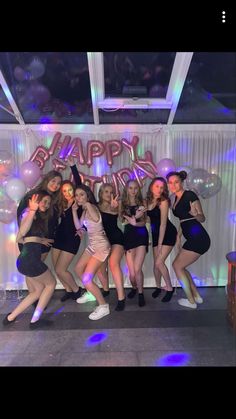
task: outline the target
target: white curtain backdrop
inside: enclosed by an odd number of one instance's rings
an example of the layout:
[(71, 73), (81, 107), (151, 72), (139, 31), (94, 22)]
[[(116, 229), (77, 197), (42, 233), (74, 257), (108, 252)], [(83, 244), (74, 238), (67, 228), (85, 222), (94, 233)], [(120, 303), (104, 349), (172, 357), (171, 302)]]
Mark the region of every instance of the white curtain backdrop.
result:
[[(236, 250), (236, 141), (235, 126), (218, 126), (211, 127), (191, 126), (186, 127), (180, 126), (163, 127), (155, 130), (148, 127), (134, 127), (133, 130), (113, 127), (97, 127), (97, 133), (93, 133), (96, 127), (75, 127), (70, 133), (59, 126), (53, 131), (43, 131), (39, 129), (26, 134), (26, 130), (18, 129), (0, 129), (0, 150), (8, 150), (13, 154), (14, 162), (14, 174), (18, 173), (20, 165), (29, 158), (39, 144), (49, 149), (54, 134), (58, 131), (73, 138), (80, 137), (86, 154), (86, 144), (88, 140), (98, 140), (104, 142), (110, 140), (120, 140), (125, 137), (130, 142), (135, 134), (139, 137), (139, 143), (138, 150), (140, 159), (148, 149), (152, 154), (155, 165), (163, 158), (169, 158), (175, 160), (176, 166), (189, 166), (193, 168), (202, 168), (219, 175), (222, 180), (222, 188), (215, 196), (201, 201), (206, 218), (204, 225), (211, 238), (211, 249), (189, 268), (198, 286), (221, 286), (227, 283), (227, 262), (225, 256), (229, 251)], [(8, 225), (0, 223), (0, 286), (9, 289), (21, 289), (26, 288), (23, 276), (19, 274), (16, 268), (16, 261), (18, 254), (18, 250), (15, 240), (18, 225), (14, 222)], [(122, 168), (131, 166), (130, 154), (125, 149), (120, 156), (114, 158), (114, 165), (110, 168), (107, 164), (104, 156), (94, 158), (94, 164), (90, 167), (78, 165), (78, 170), (90, 175), (98, 176), (115, 172)], [(150, 287), (155, 286), (152, 268), (153, 264), (152, 251), (151, 245), (144, 264), (145, 286)], [(169, 267), (173, 285), (176, 285), (176, 278), (171, 266), (175, 253), (174, 249), (166, 265)], [(56, 158), (56, 153), (45, 165), (43, 174), (52, 169), (52, 158)], [(70, 267), (72, 273), (73, 267), (85, 247), (81, 245), (79, 252), (75, 257)], [(123, 269), (125, 277), (125, 286), (129, 286), (128, 273), (124, 260)], [(69, 168), (62, 172), (64, 179), (69, 178), (70, 172)], [(178, 221), (170, 212), (170, 219), (178, 227)], [(147, 178), (143, 191), (145, 196), (149, 182)], [(51, 260), (49, 256), (46, 263), (51, 267)], [(110, 278), (111, 287), (114, 285)], [(57, 288), (61, 288), (59, 281)]]

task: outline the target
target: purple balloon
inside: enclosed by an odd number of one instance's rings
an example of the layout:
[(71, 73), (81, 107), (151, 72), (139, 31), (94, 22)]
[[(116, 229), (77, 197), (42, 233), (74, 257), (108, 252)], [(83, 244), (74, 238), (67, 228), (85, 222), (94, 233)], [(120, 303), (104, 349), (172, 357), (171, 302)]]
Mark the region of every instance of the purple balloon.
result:
[(38, 180), (41, 174), (41, 172), (39, 167), (35, 162), (29, 161), (25, 161), (21, 166), (19, 171), (20, 175), (20, 177), (28, 188), (30, 188), (34, 186)]
[(14, 75), (16, 79), (16, 80), (21, 81), (23, 81), (25, 78), (25, 72), (21, 67), (17, 66), (18, 67), (15, 67), (14, 71)]
[(7, 224), (11, 223), (15, 218), (16, 220), (17, 208), (17, 204), (12, 200), (8, 198), (4, 198), (6, 199), (0, 201), (0, 222)]
[(176, 166), (174, 161), (172, 159), (166, 158), (161, 160), (160, 160), (158, 164), (157, 165), (157, 170), (158, 176), (166, 177), (167, 174), (171, 172), (176, 170)]

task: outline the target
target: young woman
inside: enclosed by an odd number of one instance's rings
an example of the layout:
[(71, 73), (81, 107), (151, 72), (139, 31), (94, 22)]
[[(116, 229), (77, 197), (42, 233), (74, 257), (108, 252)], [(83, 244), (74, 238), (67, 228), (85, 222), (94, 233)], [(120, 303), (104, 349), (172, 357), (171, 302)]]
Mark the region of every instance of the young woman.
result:
[(42, 324), (40, 317), (52, 296), (56, 285), (56, 281), (46, 264), (41, 259), (41, 254), (42, 250), (41, 245), (43, 240), (48, 233), (48, 223), (50, 216), (50, 212), (51, 196), (47, 191), (39, 190), (37, 195), (35, 193), (29, 201), (29, 205), (23, 212), (20, 218), (20, 226), (17, 238), (17, 242), (21, 242), (23, 246), (20, 254), (17, 260), (17, 267), (19, 272), (26, 276), (26, 283), (30, 284), (29, 293), (14, 310), (5, 317), (3, 321), (3, 325), (9, 325), (13, 323), (18, 315), (24, 311), (32, 304), (38, 300), (37, 305), (30, 323), (30, 327), (34, 329)]
[[(42, 242), (42, 260), (45, 260), (51, 247), (48, 247), (48, 243), (52, 243), (54, 239), (55, 233), (56, 228), (58, 224), (59, 215), (58, 210), (58, 204), (59, 192), (62, 180), (62, 175), (58, 171), (52, 170), (46, 174), (41, 182), (34, 189), (27, 192), (25, 196), (21, 200), (17, 209), (17, 214), (18, 226), (21, 215), (25, 209), (28, 205), (29, 200), (33, 195), (37, 194), (39, 190), (44, 190), (48, 192), (51, 197), (51, 203), (52, 209), (50, 217), (48, 223), (48, 227), (47, 240), (45, 236), (45, 242)], [(20, 242), (18, 245), (20, 252), (23, 246)]]
[(124, 235), (117, 225), (119, 208), (118, 197), (115, 197), (113, 186), (108, 183), (101, 185), (98, 193), (99, 201), (98, 205), (101, 213), (103, 225), (108, 239), (111, 245), (111, 252), (108, 259), (97, 274), (103, 286), (104, 291), (103, 296), (109, 295), (109, 283), (107, 266), (108, 264), (115, 284), (118, 296), (118, 302), (115, 311), (122, 311), (125, 306), (125, 294), (123, 280), (123, 275), (120, 264), (124, 253)]
[(149, 242), (148, 233), (146, 226), (145, 202), (142, 196), (140, 186), (136, 180), (129, 180), (124, 187), (121, 200), (121, 215), (122, 219), (127, 221), (124, 231), (124, 245), (126, 253), (126, 259), (128, 267), (130, 280), (132, 285), (132, 290), (128, 293), (128, 298), (132, 298), (136, 295), (137, 289), (139, 294), (138, 303), (140, 307), (145, 306), (145, 301), (143, 291), (143, 285), (144, 279), (142, 269), (143, 264), (146, 253), (148, 250), (148, 246)]
[[(75, 201), (75, 188), (81, 184), (81, 179), (73, 160), (71, 158), (68, 163), (72, 165), (71, 167), (75, 182), (75, 185), (71, 182), (67, 180), (63, 181), (60, 190), (58, 208), (59, 206), (60, 223), (56, 230), (55, 239), (52, 248), (52, 259), (55, 271), (66, 291), (60, 300), (63, 302), (70, 298), (75, 300), (81, 296), (82, 289), (76, 283), (71, 273), (68, 269), (74, 257), (77, 253), (81, 242), (80, 237), (77, 233), (76, 230), (73, 219), (72, 210), (72, 206)], [(77, 211), (78, 218), (80, 218), (82, 211), (81, 206)]]
[[(103, 227), (101, 214), (97, 206), (95, 198), (92, 192), (88, 186), (82, 184), (79, 188), (76, 188), (75, 195), (75, 202), (72, 207), (74, 223), (77, 231), (86, 226), (89, 242), (87, 247), (77, 263), (75, 270), (76, 274), (81, 278), (83, 283), (88, 291), (95, 297), (99, 304), (94, 311), (88, 316), (92, 320), (97, 320), (109, 314), (110, 314), (109, 306), (105, 301), (103, 296), (98, 286), (92, 281), (96, 273), (101, 267), (109, 255), (111, 247)], [(83, 211), (80, 220), (77, 213), (78, 206), (82, 206)]]
[(173, 248), (176, 242), (177, 231), (175, 227), (168, 218), (169, 207), (170, 203), (167, 184), (165, 179), (161, 177), (156, 177), (150, 183), (147, 194), (147, 214), (150, 219), (152, 235), (152, 240), (154, 264), (154, 274), (156, 282), (156, 289), (152, 294), (153, 298), (156, 298), (161, 292), (161, 276), (163, 276), (166, 286), (166, 293), (161, 301), (166, 302), (170, 301), (173, 295), (173, 290), (168, 269), (165, 263), (165, 261)]
[[(167, 176), (168, 185), (171, 192), (175, 194), (175, 199), (172, 210), (174, 215), (180, 219), (180, 227), (177, 238), (177, 244), (180, 250), (180, 251), (173, 263), (173, 267), (177, 277), (186, 294), (187, 299), (182, 298), (178, 300), (178, 303), (183, 306), (195, 309), (197, 304), (201, 304), (203, 300), (199, 294), (190, 273), (186, 268), (197, 260), (203, 254), (208, 251), (210, 244), (210, 238), (208, 234), (201, 224), (206, 220), (198, 197), (193, 191), (183, 189), (183, 182), (187, 176), (187, 174), (184, 170), (180, 172), (170, 172)], [(182, 248), (180, 240), (182, 233), (186, 240)]]

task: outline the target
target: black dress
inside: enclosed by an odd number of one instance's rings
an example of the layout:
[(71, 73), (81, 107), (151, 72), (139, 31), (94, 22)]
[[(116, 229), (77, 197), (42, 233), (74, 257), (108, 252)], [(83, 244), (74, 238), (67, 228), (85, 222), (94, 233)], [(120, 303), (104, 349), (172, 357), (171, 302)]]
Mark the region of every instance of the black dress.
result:
[[(159, 235), (159, 231), (161, 222), (161, 214), (160, 210), (159, 205), (157, 205), (151, 210), (147, 210), (147, 214), (150, 218), (151, 223), (152, 239), (152, 246), (154, 247), (158, 246)], [(162, 244), (165, 245), (170, 246), (174, 246), (176, 242), (177, 231), (175, 227), (170, 221), (171, 220), (167, 219), (166, 229)]]
[[(190, 202), (193, 202), (199, 199), (197, 195), (192, 191), (185, 190), (176, 207), (172, 209), (174, 215), (181, 220), (188, 220), (181, 223), (181, 227), (184, 238), (185, 237), (186, 241), (183, 246), (183, 250), (184, 249), (195, 252), (199, 254), (203, 254), (209, 250), (211, 242), (209, 235), (203, 227), (202, 224), (195, 219), (191, 219), (193, 216), (189, 212), (191, 209)], [(177, 196), (174, 201), (177, 202)]]
[[(76, 234), (76, 230), (73, 219), (72, 206), (63, 212), (60, 223), (57, 227), (56, 230), (54, 242), (52, 246), (53, 248), (57, 249), (74, 254), (78, 252), (81, 240), (79, 236)], [(71, 167), (71, 168), (76, 186), (77, 187), (82, 184), (81, 178), (77, 169), (76, 165)], [(77, 211), (78, 218), (80, 218), (83, 211), (82, 207), (79, 207)]]
[[(149, 239), (148, 232), (146, 226), (134, 226), (130, 224), (126, 224), (125, 226), (124, 233), (124, 247), (126, 251), (141, 246), (145, 246), (146, 248), (146, 252), (148, 252)], [(136, 211), (139, 207), (139, 205), (134, 205), (136, 206), (127, 206), (126, 211), (125, 211), (128, 216), (132, 216), (135, 215)], [(138, 219), (137, 222), (139, 221)]]
[[(41, 256), (42, 252), (40, 243), (30, 242), (22, 244), (21, 253), (17, 259), (16, 264), (18, 271), (22, 274), (29, 277), (35, 277), (40, 275), (47, 271), (48, 269), (47, 265), (41, 260)], [(36, 229), (33, 222), (31, 227), (27, 234), (23, 237), (37, 236), (35, 237), (46, 237), (43, 233)]]
[(113, 214), (100, 211), (101, 213), (103, 226), (110, 244), (113, 245), (117, 244), (123, 246), (124, 246), (124, 235), (122, 231), (120, 229), (117, 224), (118, 214)]

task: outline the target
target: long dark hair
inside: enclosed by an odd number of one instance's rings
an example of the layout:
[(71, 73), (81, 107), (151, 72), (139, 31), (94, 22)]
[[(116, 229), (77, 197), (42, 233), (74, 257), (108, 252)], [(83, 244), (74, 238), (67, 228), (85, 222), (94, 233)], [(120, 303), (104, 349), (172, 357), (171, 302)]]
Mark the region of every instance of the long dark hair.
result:
[(84, 184), (82, 184), (80, 185), (75, 188), (75, 191), (79, 189), (84, 190), (82, 191), (86, 192), (87, 198), (89, 203), (94, 204), (92, 205), (98, 206), (98, 204), (95, 198), (94, 194), (90, 188), (86, 185)]
[(161, 203), (161, 202), (167, 200), (169, 205), (170, 205), (169, 193), (167, 184), (166, 180), (162, 177), (157, 177), (153, 179), (152, 180), (148, 188), (147, 195), (147, 204), (151, 204), (153, 202), (154, 196), (152, 190), (152, 188), (154, 184), (156, 181), (160, 181), (163, 183), (164, 187), (164, 189), (160, 197), (160, 198), (157, 199), (157, 203), (158, 207)]

